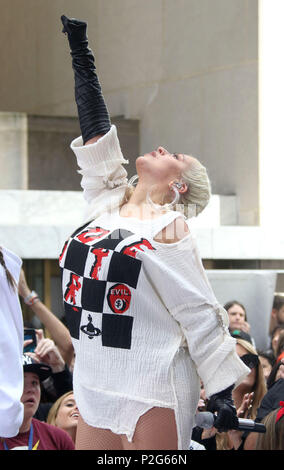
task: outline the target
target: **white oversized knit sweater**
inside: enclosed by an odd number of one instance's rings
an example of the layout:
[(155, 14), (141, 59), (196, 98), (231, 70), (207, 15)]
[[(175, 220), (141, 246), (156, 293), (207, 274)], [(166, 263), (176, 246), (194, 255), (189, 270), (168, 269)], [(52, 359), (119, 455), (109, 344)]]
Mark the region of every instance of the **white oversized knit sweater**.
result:
[(228, 332), (228, 315), (217, 301), (207, 279), (195, 241), (191, 233), (179, 242), (171, 244), (158, 243), (153, 238), (180, 214), (172, 211), (152, 221), (120, 217), (119, 204), (123, 198), (127, 181), (127, 174), (121, 163), (127, 163), (122, 156), (114, 125), (111, 130), (95, 144), (84, 146), (80, 137), (71, 144), (81, 170), (84, 194), (89, 206), (88, 218), (93, 220), (77, 230), (66, 242), (60, 258), (65, 311), (76, 354), (74, 374), (74, 391), (76, 400), (84, 420), (92, 426), (111, 429), (114, 433), (125, 434), (131, 441), (138, 418), (153, 406), (169, 407), (175, 410), (180, 449), (188, 448), (202, 380), (208, 397), (234, 383), (238, 384), (250, 371), (236, 355), (235, 341)]

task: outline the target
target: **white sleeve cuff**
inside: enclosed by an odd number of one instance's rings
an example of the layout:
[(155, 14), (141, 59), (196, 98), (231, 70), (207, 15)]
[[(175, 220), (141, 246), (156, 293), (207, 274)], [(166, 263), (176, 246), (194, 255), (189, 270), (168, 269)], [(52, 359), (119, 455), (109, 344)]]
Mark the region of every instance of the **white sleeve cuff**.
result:
[(226, 335), (223, 342), (216, 351), (207, 358), (198, 368), (198, 373), (203, 382), (206, 395), (208, 398), (212, 395), (226, 389), (231, 385), (235, 384), (235, 386), (242, 382), (245, 377), (250, 373), (250, 369), (242, 362), (236, 352), (235, 339)]
[(103, 136), (95, 143), (87, 145), (83, 145), (83, 141), (81, 136), (71, 142), (71, 149), (75, 154), (77, 159), (78, 165), (81, 169), (87, 169), (99, 165), (108, 168), (108, 166), (113, 167), (114, 161), (116, 164), (129, 163), (124, 158), (122, 153), (117, 135), (117, 130), (115, 125), (112, 125), (110, 131)]

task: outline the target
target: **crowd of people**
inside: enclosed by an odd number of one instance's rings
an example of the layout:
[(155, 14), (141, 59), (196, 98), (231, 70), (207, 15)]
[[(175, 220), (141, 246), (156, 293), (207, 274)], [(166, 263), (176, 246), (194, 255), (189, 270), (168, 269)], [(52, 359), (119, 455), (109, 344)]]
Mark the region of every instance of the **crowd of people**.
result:
[[(174, 154), (162, 147), (135, 159), (137, 174), (128, 180), (116, 128), (111, 122), (96, 71), (94, 54), (88, 46), (87, 23), (64, 16), (60, 17), (69, 44), (75, 81), (75, 96), (82, 135), (71, 143), (82, 177), (81, 183), (88, 208), (84, 222), (66, 241), (59, 257), (62, 286), (62, 298), (68, 327), (42, 302), (37, 293), (28, 286), (20, 257), (4, 247), (0, 248), (0, 357), (0, 450), (22, 449), (33, 450), (192, 450), (224, 450), (283, 449), (282, 433), (284, 401), (284, 298), (275, 295), (270, 327), (271, 345), (269, 351), (258, 351), (244, 306), (236, 300), (229, 299), (225, 306), (220, 305), (207, 278), (197, 246), (187, 221), (192, 215), (192, 207), (196, 217), (210, 201), (211, 188), (206, 169), (197, 158), (182, 153)], [(43, 326), (23, 342), (24, 326), (19, 296), (31, 309)], [(238, 429), (240, 418), (265, 424), (267, 431), (263, 433)], [(198, 414), (206, 411), (213, 419), (210, 426), (198, 426)]]
[[(238, 417), (250, 419), (264, 424), (266, 428), (266, 433), (233, 430), (223, 433), (219, 433), (214, 429), (207, 430), (196, 427), (193, 431), (193, 441), (203, 445), (203, 449), (226, 450), (283, 450), (284, 446), (282, 426), (284, 426), (284, 422), (280, 420), (283, 408), (284, 384), (284, 374), (283, 345), (281, 333), (283, 329), (284, 309), (284, 296), (275, 294), (272, 311), (270, 313), (270, 348), (264, 351), (256, 349), (255, 342), (250, 333), (250, 327), (247, 317), (245, 307), (239, 302), (234, 300), (227, 303), (225, 307), (229, 316), (229, 328), (231, 335), (237, 339), (236, 349), (240, 357), (250, 368), (251, 372), (233, 392), (234, 403), (236, 407)], [(202, 393), (197, 411), (201, 412), (206, 410), (206, 399)]]
[[(65, 325), (42, 303), (37, 294), (29, 289), (24, 272), (21, 266), (21, 260), (13, 253), (6, 249), (1, 248), (2, 258), (0, 277), (1, 283), (1, 301), (6, 299), (6, 305), (2, 303), (0, 310), (2, 323), (2, 329), (1, 354), (7, 364), (7, 369), (0, 367), (1, 382), (0, 389), (0, 414), (1, 418), (0, 433), (0, 450), (73, 450), (78, 416), (78, 410), (74, 402), (73, 391), (72, 368), (73, 356), (71, 356), (67, 345), (71, 345), (70, 335)], [(35, 329), (35, 344), (30, 347), (33, 339), (24, 340), (25, 326), (22, 316), (19, 297), (30, 307), (35, 315), (42, 323), (43, 329)], [(11, 272), (11, 257), (17, 261), (17, 268)], [(49, 338), (45, 333), (48, 327)], [(5, 282), (8, 274), (9, 283)], [(18, 335), (14, 335), (17, 327)]]
[[(37, 344), (33, 352), (24, 352), (32, 340), (26, 340), (23, 344), (22, 364), (24, 379), (24, 387), (20, 400), (23, 406), (23, 420), (16, 435), (7, 437), (2, 436), (0, 440), (0, 450), (16, 449), (47, 450), (75, 450), (77, 424), (80, 414), (74, 397), (72, 379), (74, 355), (70, 354), (70, 334), (63, 322), (43, 304), (36, 293), (29, 288), (23, 269), (21, 269), (18, 286), (18, 294), (42, 323), (42, 329), (35, 329)], [(272, 311), (270, 313), (270, 349), (263, 351), (256, 349), (255, 342), (251, 335), (250, 327), (245, 308), (240, 302), (233, 300), (223, 306), (228, 311), (230, 333), (236, 340), (236, 348), (238, 356), (252, 370), (241, 383), (232, 392), (238, 418), (246, 418), (265, 424), (266, 433), (234, 430), (221, 433), (215, 428), (204, 429), (197, 426), (193, 428), (191, 444), (188, 450), (284, 450), (284, 340), (284, 295), (275, 295)], [(206, 410), (208, 400), (205, 395), (202, 382), (197, 414)], [(44, 331), (48, 331), (49, 337), (45, 337)]]

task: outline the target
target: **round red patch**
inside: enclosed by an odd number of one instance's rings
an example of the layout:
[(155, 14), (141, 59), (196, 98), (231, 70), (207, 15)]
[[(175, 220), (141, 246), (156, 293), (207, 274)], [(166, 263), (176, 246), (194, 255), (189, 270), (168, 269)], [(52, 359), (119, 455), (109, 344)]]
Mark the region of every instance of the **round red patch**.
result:
[(107, 297), (108, 304), (110, 308), (113, 312), (118, 314), (122, 314), (129, 309), (131, 298), (131, 292), (129, 288), (125, 285), (123, 284), (114, 284), (109, 290)]

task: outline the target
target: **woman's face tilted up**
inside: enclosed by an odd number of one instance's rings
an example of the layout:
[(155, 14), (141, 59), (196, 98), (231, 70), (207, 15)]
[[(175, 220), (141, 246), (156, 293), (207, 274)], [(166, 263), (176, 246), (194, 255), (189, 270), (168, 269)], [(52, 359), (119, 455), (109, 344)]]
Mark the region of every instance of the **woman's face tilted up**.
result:
[(182, 186), (180, 193), (184, 193), (188, 190), (186, 183), (182, 182), (182, 174), (190, 169), (190, 167), (196, 159), (193, 157), (183, 154), (178, 153), (172, 154), (162, 147), (158, 147), (156, 151), (151, 152), (137, 158), (136, 163), (136, 167), (139, 178), (139, 182), (146, 186), (154, 188), (154, 192), (157, 194), (168, 194), (170, 198), (170, 186), (172, 183), (181, 182)]

